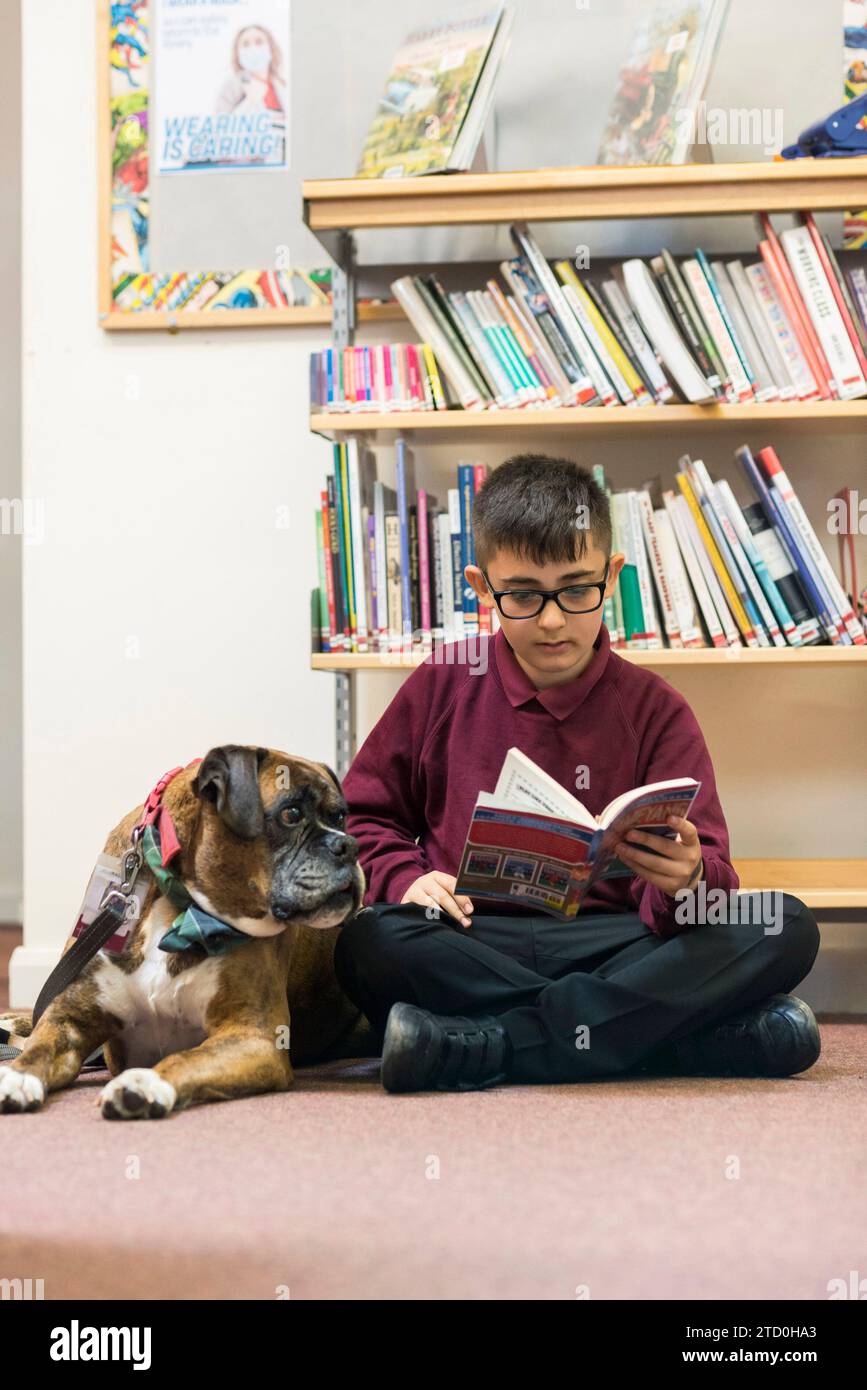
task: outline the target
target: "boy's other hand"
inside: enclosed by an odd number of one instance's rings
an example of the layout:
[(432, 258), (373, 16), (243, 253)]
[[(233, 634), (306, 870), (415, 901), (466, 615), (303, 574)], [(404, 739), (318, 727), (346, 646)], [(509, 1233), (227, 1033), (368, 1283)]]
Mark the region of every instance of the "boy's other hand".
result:
[(474, 910), (470, 899), (464, 895), (455, 895), (456, 877), (439, 871), (432, 871), (415, 880), (407, 889), (401, 901), (403, 903), (413, 903), (426, 907), (435, 906), (444, 910), (466, 928), (472, 924), (467, 914)]
[[(668, 825), (677, 832), (674, 839), (634, 829), (628, 832), (628, 839), (617, 844), (616, 852), (626, 866), (636, 874), (673, 897), (679, 891), (696, 886), (703, 873), (702, 851), (696, 826), (683, 817), (669, 816)], [(653, 846), (654, 853), (642, 850), (641, 845)]]

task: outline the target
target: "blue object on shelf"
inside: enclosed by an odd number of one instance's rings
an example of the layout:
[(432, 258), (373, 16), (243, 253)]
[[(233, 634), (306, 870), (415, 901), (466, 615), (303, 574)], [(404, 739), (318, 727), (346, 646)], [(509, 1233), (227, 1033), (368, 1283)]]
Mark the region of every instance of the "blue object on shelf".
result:
[(823, 120), (807, 128), (799, 137), (797, 143), (782, 149), (781, 156), (785, 159), (808, 157), (818, 158), (867, 154), (867, 129), (858, 129), (859, 122), (867, 115), (867, 92), (849, 102)]

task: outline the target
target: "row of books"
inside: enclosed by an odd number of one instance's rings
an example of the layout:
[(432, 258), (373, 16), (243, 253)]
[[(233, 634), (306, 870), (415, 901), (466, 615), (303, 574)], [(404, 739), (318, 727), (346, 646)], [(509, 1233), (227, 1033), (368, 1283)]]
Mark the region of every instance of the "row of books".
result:
[(866, 645), (865, 626), (853, 608), (775, 451), (767, 446), (755, 455), (744, 445), (734, 455), (756, 500), (742, 508), (726, 478), (714, 482), (702, 461), (681, 457), (676, 475), (677, 491), (658, 487), (609, 492), (614, 550), (627, 556), (618, 585), (602, 613), (614, 647), (638, 648), (749, 647), (805, 646), (826, 642), (836, 645)]
[(376, 478), (376, 457), (354, 439), (333, 445), (333, 472), (328, 475), (315, 517), (319, 575), (316, 614), (320, 650), (359, 653), (411, 650), (496, 630), (497, 616), (478, 602), (462, 571), (474, 561), (472, 522), (473, 497), (490, 470), (480, 463), (459, 464), (456, 488), (449, 488), (445, 508), (429, 490), (416, 486), (414, 458), (403, 440), (397, 440), (395, 464), (396, 489)]
[(480, 291), (449, 292), (434, 274), (401, 277), (390, 286), (421, 342), (314, 354), (311, 364), (311, 400), (318, 409), (343, 411), (463, 408), (468, 410), (664, 404), (675, 399), (695, 403), (852, 399), (867, 394), (867, 274), (862, 266), (843, 269), (809, 212), (778, 235), (767, 214), (759, 214), (759, 261), (709, 259), (701, 249), (679, 262), (665, 249), (649, 261), (629, 259), (597, 278), (581, 272), (581, 259), (548, 264), (525, 223), (510, 228), (518, 255), (500, 265), (503, 286), (492, 277)]
[(320, 410), (382, 411), (447, 409), (452, 402), (447, 397), (434, 354), (428, 343), (408, 343), (326, 349), (310, 354), (310, 389), (311, 405)]
[[(714, 481), (702, 461), (683, 456), (676, 474), (677, 489), (663, 489), (658, 481), (640, 489), (611, 491), (599, 466), (593, 472), (611, 502), (613, 552), (627, 557), (617, 586), (602, 615), (615, 649), (800, 646), (821, 643), (865, 645), (865, 628), (842, 586), (773, 448), (764, 448), (754, 456), (745, 445), (735, 455), (756, 501), (741, 507), (728, 480)], [(314, 627), (319, 651), (364, 653), (423, 650), (437, 644), (497, 630), (497, 611), (480, 604), (464, 577), (464, 567), (474, 563), (472, 523), (474, 494), (489, 472), (486, 464), (459, 463), (456, 488), (448, 488), (445, 507), (428, 489), (416, 487), (414, 458), (402, 439), (396, 442), (396, 489), (377, 479), (375, 457), (354, 440), (333, 446), (333, 464), (315, 516), (320, 585), (315, 593)]]

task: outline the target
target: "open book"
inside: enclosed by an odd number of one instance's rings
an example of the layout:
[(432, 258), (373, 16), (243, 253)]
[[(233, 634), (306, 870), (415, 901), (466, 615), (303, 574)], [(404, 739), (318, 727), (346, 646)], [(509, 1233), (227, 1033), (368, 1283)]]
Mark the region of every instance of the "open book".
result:
[(515, 747), (508, 751), (494, 793), (479, 792), (457, 876), (456, 890), (475, 898), (505, 899), (568, 920), (575, 916), (590, 884), (600, 879), (634, 874), (614, 853), (614, 847), (633, 827), (673, 838), (675, 833), (667, 823), (668, 815), (686, 817), (701, 784), (690, 778), (670, 779), (627, 791), (610, 802), (599, 816), (594, 816), (572, 795)]

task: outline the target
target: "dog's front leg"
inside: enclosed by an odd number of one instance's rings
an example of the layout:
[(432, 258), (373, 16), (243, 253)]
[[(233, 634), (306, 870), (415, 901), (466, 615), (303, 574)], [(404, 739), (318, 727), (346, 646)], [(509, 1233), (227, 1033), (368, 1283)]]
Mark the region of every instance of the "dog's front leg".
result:
[(293, 1080), (288, 1048), (280, 1048), (277, 1037), (257, 1032), (241, 1032), (235, 1024), (217, 1030), (198, 1046), (163, 1058), (154, 1068), (131, 1068), (121, 1073), (105, 1086), (99, 1098), (103, 1116), (112, 1119), (161, 1118), (172, 1111), (203, 1102), (228, 1100), (254, 1094), (289, 1089)]
[(40, 1109), (47, 1093), (70, 1085), (77, 1077), (86, 1058), (120, 1030), (120, 1022), (96, 1004), (93, 983), (82, 977), (56, 997), (42, 1015), (30, 1035), (24, 1039), (20, 1056), (0, 1067), (0, 1114)]

